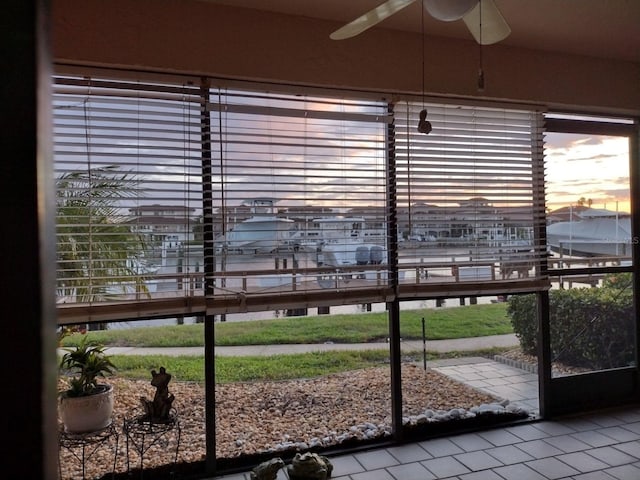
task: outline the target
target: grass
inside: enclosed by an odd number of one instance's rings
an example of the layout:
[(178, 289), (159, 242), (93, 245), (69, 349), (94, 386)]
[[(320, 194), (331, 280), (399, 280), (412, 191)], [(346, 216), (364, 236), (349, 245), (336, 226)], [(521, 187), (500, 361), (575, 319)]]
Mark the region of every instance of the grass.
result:
[[(357, 343), (384, 342), (388, 336), (387, 314), (378, 312), (346, 315), (334, 315), (222, 323), (215, 323), (215, 344), (219, 346), (257, 345), (303, 343)], [(310, 378), (337, 372), (377, 366), (389, 363), (389, 353), (387, 347), (379, 348), (372, 345), (372, 349), (363, 351), (339, 351), (267, 356), (215, 357), (216, 383), (263, 380), (285, 380), (295, 378)], [(402, 311), (399, 329), (404, 340), (422, 340), (422, 319), (425, 318), (426, 336), (429, 340), (473, 337), (514, 333), (506, 311), (506, 304), (473, 305), (451, 308)], [(108, 346), (133, 346), (137, 347), (204, 346), (203, 324), (191, 324), (98, 331), (90, 331), (91, 338)], [(163, 366), (179, 381), (204, 382), (204, 356), (128, 355), (113, 355), (112, 360), (120, 377), (141, 379), (149, 378), (151, 370)], [(427, 352), (427, 361), (460, 356), (458, 352), (442, 354)], [(464, 355), (487, 356), (498, 354), (501, 349), (488, 349), (475, 352), (464, 352)], [(423, 351), (403, 353), (403, 360), (423, 361)], [(65, 346), (77, 344), (82, 334), (71, 334), (60, 342)]]
[[(329, 342), (338, 343), (364, 343), (385, 341), (389, 334), (388, 320), (385, 312), (315, 316), (222, 323), (215, 323), (215, 345), (222, 346), (288, 344), (308, 344)], [(472, 305), (452, 308), (409, 310), (401, 312), (400, 329), (402, 338), (408, 340), (422, 340), (422, 319), (425, 319), (426, 340), (463, 338), (514, 333), (506, 311), (507, 303), (490, 304)], [(204, 346), (204, 324), (190, 324), (97, 331), (90, 332), (93, 338), (105, 345), (113, 346), (157, 347)], [(62, 340), (62, 345), (74, 345), (78, 343), (81, 335), (70, 335)]]
[[(381, 366), (389, 363), (389, 351), (382, 349), (356, 351), (310, 352), (312, 353), (265, 356), (216, 357), (215, 364), (216, 383), (259, 381), (273, 381), (316, 377), (333, 373)], [(112, 359), (117, 368), (117, 376), (133, 379), (143, 379), (150, 378), (150, 371), (163, 365), (178, 381), (204, 382), (204, 358), (196, 356), (132, 355), (113, 355)], [(492, 348), (471, 352), (464, 352), (464, 356), (477, 356), (492, 357), (506, 349)], [(427, 352), (427, 362), (442, 358), (456, 358), (462, 355), (458, 352), (450, 352), (443, 354)], [(403, 353), (403, 361), (423, 362), (423, 352)]]

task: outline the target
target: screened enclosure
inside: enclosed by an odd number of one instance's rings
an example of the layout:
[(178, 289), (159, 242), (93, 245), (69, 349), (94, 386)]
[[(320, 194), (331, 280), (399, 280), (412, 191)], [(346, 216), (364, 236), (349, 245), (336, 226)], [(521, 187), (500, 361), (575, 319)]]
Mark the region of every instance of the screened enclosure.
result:
[[(544, 146), (546, 112), (539, 106), (482, 104), (443, 99), (389, 99), (374, 95), (359, 95), (210, 79), (185, 79), (181, 82), (123, 80), (104, 75), (93, 77), (58, 76), (53, 79), (54, 148), (56, 192), (57, 300), (59, 325), (120, 328), (175, 323), (204, 323), (205, 351), (201, 366), (205, 380), (188, 394), (195, 406), (184, 423), (199, 433), (197, 454), (184, 463), (206, 462), (222, 469), (255, 463), (278, 451), (359, 447), (368, 443), (441, 433), (451, 426), (417, 424), (433, 401), (452, 411), (504, 400), (490, 393), (450, 398), (452, 404), (422, 394), (435, 388), (433, 373), (416, 351), (405, 355), (401, 339), (415, 334), (417, 316), (410, 311), (432, 312), (442, 306), (493, 305), (501, 316), (510, 308), (522, 322), (518, 333), (534, 338), (530, 353), (550, 376), (552, 360), (535, 342), (549, 333), (549, 325), (540, 321), (550, 314), (544, 299), (570, 277), (549, 248)], [(338, 381), (330, 372), (312, 381), (316, 390), (284, 394), (269, 381), (259, 381), (241, 395), (250, 407), (227, 395), (241, 386), (216, 382), (228, 366), (215, 355), (215, 323), (312, 315), (318, 330), (333, 331), (342, 328), (327, 314), (377, 312), (385, 329), (373, 355), (379, 368)], [(620, 274), (629, 284), (619, 296), (628, 300), (633, 283), (630, 256), (596, 270), (570, 272), (580, 276)], [(367, 393), (349, 426), (332, 426), (337, 412), (348, 407), (345, 385), (351, 383)], [(278, 424), (293, 403), (317, 414), (291, 431)], [(538, 417), (549, 404), (537, 405), (537, 391), (523, 410), (507, 420)], [(262, 426), (276, 422), (267, 441), (255, 434), (248, 417), (260, 418)], [(624, 341), (629, 355), (612, 367), (630, 366), (636, 350)], [(427, 134), (416, 127), (423, 114), (433, 127)], [(336, 352), (327, 354), (335, 365), (345, 360)], [(449, 381), (436, 372), (437, 385), (449, 385)], [(299, 365), (291, 361), (291, 374), (294, 379)], [(481, 321), (470, 308), (466, 317)], [(632, 314), (621, 306), (625, 321)], [(362, 386), (376, 384), (375, 393)]]

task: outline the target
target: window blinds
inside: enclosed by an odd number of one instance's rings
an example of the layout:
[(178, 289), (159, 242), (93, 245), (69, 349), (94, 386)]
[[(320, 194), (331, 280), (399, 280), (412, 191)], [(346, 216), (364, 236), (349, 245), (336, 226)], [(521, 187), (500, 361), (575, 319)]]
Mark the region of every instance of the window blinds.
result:
[(229, 294), (267, 294), (281, 302), (302, 302), (302, 306), (356, 302), (356, 294), (350, 297), (349, 291), (358, 291), (358, 295), (372, 295), (378, 301), (385, 301), (386, 297), (376, 292), (388, 285), (387, 257), (386, 132), (389, 117), (383, 102), (305, 95), (272, 94), (216, 88), (211, 90), (211, 149), (215, 214), (215, 274), (212, 280), (214, 297)]
[[(394, 105), (398, 201), (398, 219), (400, 238), (399, 261), (407, 266), (407, 275), (412, 275), (425, 284), (454, 282), (529, 281), (544, 276), (540, 266), (545, 250), (541, 243), (540, 230), (544, 225), (544, 170), (542, 162), (542, 126), (539, 113), (532, 111), (460, 105), (400, 102)], [(419, 132), (417, 128), (421, 110), (426, 110), (433, 129), (427, 134)]]
[[(125, 320), (173, 315), (194, 315), (390, 301), (397, 296), (451, 295), (467, 287), (491, 293), (518, 279), (522, 290), (541, 288), (543, 276), (544, 182), (541, 115), (534, 111), (440, 104), (395, 103), (324, 94), (291, 94), (241, 86), (184, 84), (60, 76), (54, 78), (54, 156), (57, 193), (57, 285), (60, 322)], [(428, 135), (416, 131), (420, 110), (426, 107), (433, 129)]]
[(200, 96), (198, 89), (184, 85), (146, 84), (91, 78), (58, 77), (54, 79), (53, 113), (54, 153), (57, 199), (57, 298), (59, 304), (90, 304), (192, 295), (196, 285), (185, 273), (199, 270), (197, 251), (202, 249), (202, 237), (197, 234), (202, 212)]

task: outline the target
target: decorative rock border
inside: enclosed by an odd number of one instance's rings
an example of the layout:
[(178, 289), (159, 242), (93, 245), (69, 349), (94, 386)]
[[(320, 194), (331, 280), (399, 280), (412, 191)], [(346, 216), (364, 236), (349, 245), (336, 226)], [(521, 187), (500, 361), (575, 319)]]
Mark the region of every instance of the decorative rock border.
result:
[(536, 364), (532, 364), (523, 360), (519, 359), (515, 359), (500, 355), (494, 355), (494, 361), (516, 368), (526, 371), (530, 373), (537, 374), (538, 369)]

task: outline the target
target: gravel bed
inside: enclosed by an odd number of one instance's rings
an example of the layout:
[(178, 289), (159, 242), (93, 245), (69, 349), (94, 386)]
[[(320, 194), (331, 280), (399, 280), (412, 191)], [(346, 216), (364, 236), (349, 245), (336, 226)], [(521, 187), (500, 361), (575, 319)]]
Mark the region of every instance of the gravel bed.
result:
[[(343, 443), (389, 436), (391, 425), (390, 377), (389, 368), (385, 366), (329, 375), (318, 378), (287, 381), (224, 384), (216, 387), (217, 419), (216, 458), (235, 459), (271, 452), (277, 457), (279, 452), (306, 446), (330, 447)], [(451, 379), (430, 369), (425, 370), (415, 364), (405, 363), (402, 368), (403, 400), (403, 413), (406, 422), (411, 422), (426, 411), (445, 412), (455, 409), (468, 410), (485, 404), (496, 404), (500, 400)], [(204, 460), (205, 442), (204, 417), (204, 389), (202, 384), (178, 381), (174, 379), (168, 387), (176, 398), (173, 405), (178, 413), (181, 436), (177, 462), (191, 463)], [(126, 437), (121, 433), (124, 419), (140, 415), (141, 397), (152, 398), (156, 390), (146, 381), (111, 377), (108, 382), (114, 385), (114, 421), (120, 434), (115, 472), (127, 472)], [(144, 453), (144, 469), (172, 463), (176, 449), (176, 430), (165, 435)], [(98, 478), (111, 471), (113, 451), (101, 447), (86, 462), (86, 478)], [(65, 448), (60, 453), (62, 479), (81, 478), (80, 462)], [(140, 458), (131, 444), (129, 450), (131, 468), (139, 467)]]

